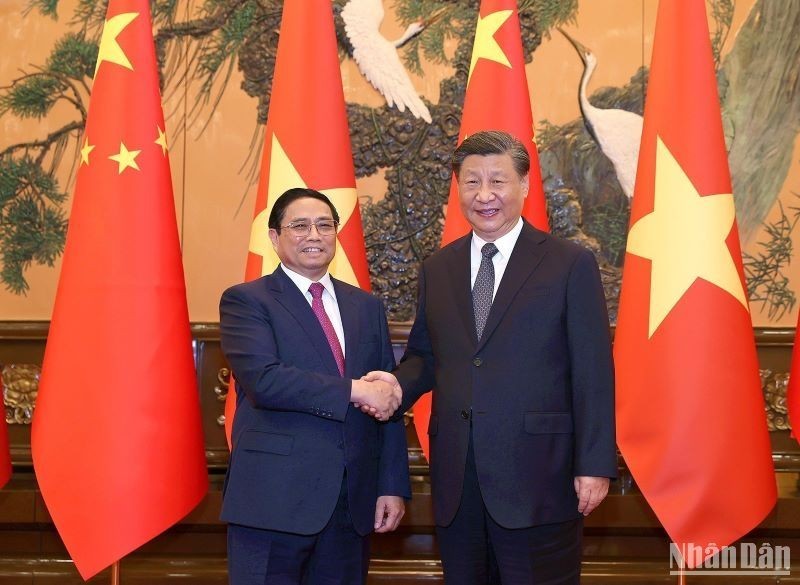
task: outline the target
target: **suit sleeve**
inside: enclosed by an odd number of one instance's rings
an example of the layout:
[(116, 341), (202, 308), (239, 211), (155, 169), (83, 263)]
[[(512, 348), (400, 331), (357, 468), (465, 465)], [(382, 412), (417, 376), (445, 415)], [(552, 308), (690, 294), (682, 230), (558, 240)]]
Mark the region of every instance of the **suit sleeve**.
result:
[[(407, 499), (411, 498), (406, 432), (404, 423), (402, 419), (397, 419), (389, 422), (380, 423), (380, 434), (381, 446), (378, 481), (378, 496), (387, 495), (403, 497)], [(380, 339), (382, 348), (381, 361), (383, 371), (392, 371), (396, 365), (392, 348), (384, 306), (379, 302)]]
[(572, 390), (573, 415), (575, 432), (575, 476), (616, 477), (617, 469), (614, 404), (614, 372), (606, 304), (600, 274), (593, 254), (588, 250), (583, 250), (571, 267), (567, 288), (567, 321)]
[(416, 317), (409, 335), (406, 351), (395, 374), (403, 390), (403, 401), (397, 413), (403, 413), (410, 409), (422, 394), (432, 390), (435, 384), (434, 355), (426, 318), (426, 290), (425, 263), (423, 263), (418, 275), (418, 297)]
[[(343, 421), (347, 413), (351, 391), (351, 380), (306, 370), (283, 363), (268, 312), (256, 301), (235, 287), (223, 293), (220, 303), (220, 322), (222, 350), (230, 364), (237, 382), (237, 387), (255, 408), (303, 412), (329, 419)], [(282, 340), (285, 344), (293, 340)]]

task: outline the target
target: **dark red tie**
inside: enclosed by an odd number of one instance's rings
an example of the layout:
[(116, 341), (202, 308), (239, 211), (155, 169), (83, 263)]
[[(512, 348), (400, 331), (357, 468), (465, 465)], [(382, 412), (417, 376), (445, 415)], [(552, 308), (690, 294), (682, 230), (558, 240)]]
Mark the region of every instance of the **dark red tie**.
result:
[(312, 309), (320, 323), (324, 332), (338, 367), (340, 375), (344, 376), (344, 366), (345, 362), (342, 348), (332, 323), (324, 308), (322, 297), (324, 287), (320, 282), (315, 282), (310, 285), (309, 290), (312, 296)]

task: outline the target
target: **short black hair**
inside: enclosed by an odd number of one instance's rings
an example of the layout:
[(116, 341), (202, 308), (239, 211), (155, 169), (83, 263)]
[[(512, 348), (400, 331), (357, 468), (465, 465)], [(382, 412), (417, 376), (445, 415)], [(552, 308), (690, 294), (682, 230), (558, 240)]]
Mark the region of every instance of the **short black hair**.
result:
[(451, 168), (457, 178), (464, 160), (471, 155), (486, 156), (496, 154), (508, 154), (512, 159), (514, 167), (519, 177), (523, 177), (530, 172), (530, 156), (525, 146), (514, 136), (504, 131), (491, 130), (478, 132), (464, 139), (454, 152), (451, 161)]
[(280, 234), (281, 224), (284, 219), (287, 207), (296, 200), (304, 198), (310, 198), (319, 200), (327, 204), (331, 211), (332, 217), (338, 223), (340, 219), (337, 211), (331, 201), (325, 194), (310, 188), (290, 188), (283, 193), (275, 200), (268, 219), (268, 227), (275, 230)]

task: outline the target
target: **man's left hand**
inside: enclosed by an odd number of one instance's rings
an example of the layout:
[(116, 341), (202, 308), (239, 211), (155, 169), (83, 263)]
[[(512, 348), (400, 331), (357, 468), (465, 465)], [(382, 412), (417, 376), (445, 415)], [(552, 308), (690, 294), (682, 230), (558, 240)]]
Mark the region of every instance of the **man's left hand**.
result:
[(405, 504), (402, 497), (385, 495), (378, 497), (376, 504), (374, 529), (376, 533), (383, 533), (393, 531), (396, 529), (405, 511)]
[(608, 493), (609, 485), (609, 478), (603, 477), (577, 476), (574, 481), (575, 488), (578, 499), (578, 511), (587, 516), (601, 503)]

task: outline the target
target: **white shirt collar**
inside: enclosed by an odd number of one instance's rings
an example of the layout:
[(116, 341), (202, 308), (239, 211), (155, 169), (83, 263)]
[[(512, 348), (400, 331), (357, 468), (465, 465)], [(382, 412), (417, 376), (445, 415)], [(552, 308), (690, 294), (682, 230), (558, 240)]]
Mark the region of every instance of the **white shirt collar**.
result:
[[(521, 216), (517, 223), (510, 231), (493, 242), (497, 246), (499, 254), (503, 258), (509, 258), (512, 252), (524, 225)], [(487, 242), (481, 238), (473, 231), (472, 236), (472, 247), (480, 253), (482, 248)]]
[[(281, 262), (280, 266), (286, 274), (304, 295), (309, 295), (309, 287), (314, 281), (290, 269)], [(321, 283), (326, 291), (330, 294), (333, 299), (336, 299), (333, 283), (331, 279), (330, 273), (326, 271), (326, 272), (317, 282)]]

